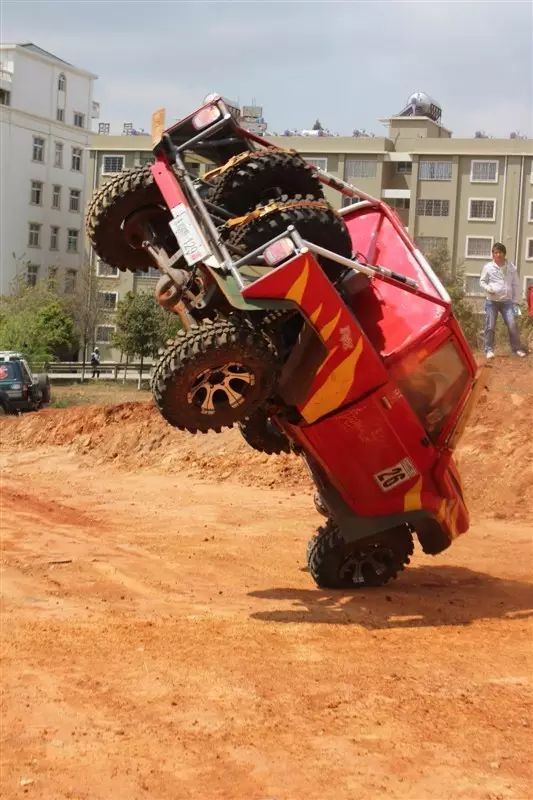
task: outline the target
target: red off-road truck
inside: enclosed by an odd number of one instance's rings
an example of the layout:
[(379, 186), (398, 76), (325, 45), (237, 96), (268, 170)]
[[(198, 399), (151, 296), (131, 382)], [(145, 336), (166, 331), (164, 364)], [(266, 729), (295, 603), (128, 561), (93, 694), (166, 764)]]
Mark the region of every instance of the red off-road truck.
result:
[[(157, 266), (162, 274), (155, 293), (161, 305), (180, 316), (184, 327), (162, 355), (152, 380), (157, 407), (170, 424), (194, 434), (237, 424), (251, 445), (267, 452), (296, 451), (306, 460), (317, 487), (316, 505), (328, 519), (308, 545), (308, 567), (318, 586), (335, 588), (382, 585), (409, 563), (415, 534), (425, 552), (437, 554), (468, 528), (469, 519), (452, 451), (474, 400), (477, 364), (453, 313), (449, 295), (388, 205), (306, 163), (297, 153), (277, 148), (240, 127), (217, 95), (190, 116), (155, 136), (154, 164), (120, 173), (95, 194), (88, 211), (87, 231), (98, 256), (115, 267), (134, 270)], [(353, 200), (338, 213), (324, 200), (324, 184)], [(187, 165), (190, 153), (211, 167), (201, 177)]]

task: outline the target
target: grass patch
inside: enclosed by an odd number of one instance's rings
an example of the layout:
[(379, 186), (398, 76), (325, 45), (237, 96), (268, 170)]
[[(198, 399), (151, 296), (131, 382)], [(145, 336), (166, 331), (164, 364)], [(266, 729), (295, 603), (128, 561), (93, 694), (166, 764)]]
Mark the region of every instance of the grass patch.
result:
[(89, 380), (82, 384), (78, 382), (71, 384), (52, 384), (52, 396), (50, 407), (55, 408), (65, 408), (73, 406), (92, 404), (109, 404), (127, 402), (139, 402), (151, 400), (152, 394), (146, 387), (138, 391), (135, 386), (113, 381)]

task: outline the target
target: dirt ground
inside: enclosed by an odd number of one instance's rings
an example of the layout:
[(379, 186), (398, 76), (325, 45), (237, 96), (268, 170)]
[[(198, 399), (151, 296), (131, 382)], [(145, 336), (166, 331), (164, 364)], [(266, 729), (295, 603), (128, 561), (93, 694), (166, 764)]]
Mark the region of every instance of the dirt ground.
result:
[(360, 592), (318, 591), (305, 569), (305, 543), (321, 520), (313, 509), (310, 485), (296, 458), (268, 459), (247, 449), (234, 430), (217, 436), (189, 437), (168, 429), (147, 403), (49, 410), (2, 421), (2, 614), (1, 618), (2, 684), (1, 790), (4, 799), (25, 797), (46, 800), (183, 800), (375, 800), (529, 800), (533, 795), (531, 763), (532, 588), (533, 449), (531, 443), (533, 368), (501, 358), (487, 376), (488, 389), (457, 453), (473, 515), (472, 529), (441, 556), (427, 557), (417, 550), (410, 568), (386, 588)]

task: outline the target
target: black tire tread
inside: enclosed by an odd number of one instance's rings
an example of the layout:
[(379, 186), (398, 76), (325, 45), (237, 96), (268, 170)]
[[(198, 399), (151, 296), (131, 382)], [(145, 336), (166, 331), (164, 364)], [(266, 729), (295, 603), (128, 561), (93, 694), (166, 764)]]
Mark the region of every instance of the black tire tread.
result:
[[(153, 265), (149, 255), (144, 250), (131, 248), (122, 234), (120, 227), (124, 218), (136, 210), (146, 206), (156, 206), (162, 203), (162, 198), (149, 167), (146, 165), (126, 170), (109, 179), (93, 196), (88, 207), (86, 217), (86, 229), (87, 235), (97, 254), (105, 263), (122, 271), (146, 270)], [(171, 217), (168, 211), (169, 221)]]
[(324, 197), (321, 184), (312, 167), (297, 152), (272, 149), (250, 152), (246, 158), (220, 174), (214, 186), (208, 191), (207, 199), (217, 205), (224, 207), (236, 215), (244, 214), (266, 199), (276, 199), (279, 195), (286, 194), (292, 196), (296, 194), (308, 195), (318, 199)]
[[(185, 412), (181, 409), (177, 412), (170, 407), (169, 396), (173, 384), (196, 359), (200, 358), (212, 349), (221, 350), (225, 347), (233, 347), (245, 354), (252, 351), (261, 358), (265, 365), (265, 373), (272, 373), (266, 384), (273, 386), (276, 369), (276, 350), (271, 340), (260, 332), (254, 330), (247, 321), (221, 317), (215, 320), (205, 319), (188, 331), (180, 330), (174, 341), (164, 351), (154, 371), (151, 384), (154, 401), (158, 409), (167, 422), (177, 428), (193, 433), (213, 431), (219, 432), (226, 427), (232, 427), (239, 419), (223, 419), (213, 424), (207, 416), (205, 420), (187, 420)], [(266, 400), (262, 396), (247, 408), (245, 416), (249, 416)]]
[(250, 446), (257, 451), (271, 455), (291, 452), (290, 442), (284, 434), (270, 422), (268, 417), (261, 409), (238, 424), (241, 435)]
[[(324, 526), (319, 527), (316, 535), (309, 541), (307, 554), (309, 571), (318, 586), (322, 588), (367, 588), (367, 584), (360, 584), (356, 585), (332, 574), (328, 569), (327, 558), (337, 549), (345, 544), (337, 525), (332, 519), (328, 519)], [(382, 585), (395, 578), (409, 563), (414, 549), (413, 538), (406, 527), (405, 532), (405, 550), (396, 559), (392, 567), (383, 580), (368, 585)], [(391, 533), (392, 536), (400, 536), (400, 534)]]
[[(352, 254), (352, 242), (347, 228), (342, 218), (324, 201), (311, 202), (301, 205), (299, 201), (288, 201), (261, 216), (223, 231), (229, 244), (242, 250), (243, 253), (251, 251), (283, 232), (292, 224), (303, 238), (349, 259)], [(340, 265), (319, 256), (318, 261), (327, 269), (337, 272), (343, 269)]]

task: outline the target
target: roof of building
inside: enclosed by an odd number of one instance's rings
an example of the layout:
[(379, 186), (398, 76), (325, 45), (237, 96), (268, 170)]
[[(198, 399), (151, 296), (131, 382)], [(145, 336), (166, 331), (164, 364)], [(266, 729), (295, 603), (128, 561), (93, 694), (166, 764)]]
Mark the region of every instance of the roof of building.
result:
[[(311, 156), (323, 156), (339, 154), (366, 156), (384, 155), (395, 160), (396, 152), (405, 155), (405, 160), (409, 160), (411, 155), (492, 157), (499, 156), (533, 156), (533, 139), (522, 140), (518, 139), (440, 138), (401, 138), (396, 143), (386, 137), (322, 137), (314, 138), (298, 136), (286, 136), (281, 137), (267, 136), (267, 140), (276, 146), (284, 148), (293, 148), (302, 153)], [(89, 147), (93, 151), (113, 152), (120, 151), (151, 151), (153, 147), (150, 135), (107, 135), (91, 133)]]
[(53, 54), (34, 44), (34, 43), (29, 42), (27, 43), (17, 43), (17, 46), (22, 47), (28, 50), (51, 59), (67, 65), (72, 67), (73, 65), (60, 58)]
[(4, 43), (0, 44), (0, 50), (20, 49), (27, 53), (47, 61), (56, 63), (58, 65), (63, 65), (69, 69), (81, 75), (96, 79), (98, 76), (92, 72), (76, 66), (62, 59), (46, 50), (31, 42), (24, 42), (22, 43)]

